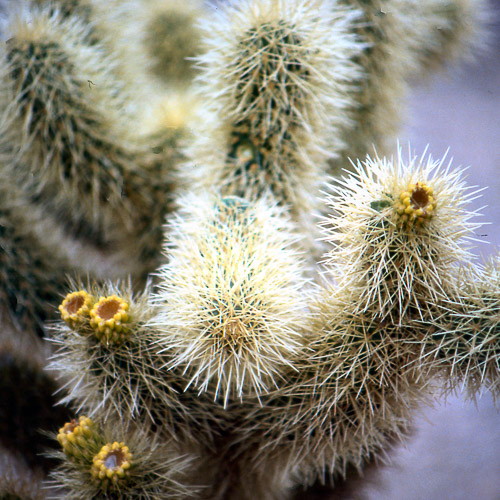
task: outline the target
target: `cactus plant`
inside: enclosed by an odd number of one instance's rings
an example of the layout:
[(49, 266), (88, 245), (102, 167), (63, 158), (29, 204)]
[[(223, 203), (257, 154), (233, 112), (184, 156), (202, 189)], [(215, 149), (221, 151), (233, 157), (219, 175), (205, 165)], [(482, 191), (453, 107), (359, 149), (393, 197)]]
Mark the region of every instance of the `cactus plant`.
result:
[[(398, 108), (412, 75), (429, 71), (478, 43), (483, 0), (329, 0), (241, 0), (207, 11), (195, 2), (111, 2), (106, 13), (96, 0), (33, 0), (11, 10), (5, 21), (5, 42), (0, 49), (0, 176), (2, 180), (0, 281), (4, 327), (25, 342), (40, 344), (42, 335), (53, 354), (37, 389), (50, 410), (53, 403), (45, 388), (58, 384), (63, 413), (39, 424), (57, 440), (62, 450), (49, 452), (47, 492), (52, 498), (128, 498), (285, 499), (312, 483), (332, 478), (335, 485), (350, 468), (361, 470), (407, 436), (415, 408), (433, 395), (437, 376), (445, 393), (464, 383), (471, 398), (485, 387), (499, 395), (499, 260), (479, 267), (471, 255), (476, 212), (467, 207), (477, 192), (466, 186), (462, 170), (426, 154), (386, 154), (400, 120)], [(19, 494), (8, 474), (0, 478), (6, 496)], [(166, 105), (159, 113), (152, 109), (169, 93), (183, 103)], [(23, 470), (14, 457), (5, 454), (11, 471)], [(343, 167), (351, 171), (340, 178), (327, 178)], [(35, 477), (43, 472), (28, 462)], [(185, 112), (186, 102), (198, 109)], [(123, 41), (132, 36), (132, 50)]]

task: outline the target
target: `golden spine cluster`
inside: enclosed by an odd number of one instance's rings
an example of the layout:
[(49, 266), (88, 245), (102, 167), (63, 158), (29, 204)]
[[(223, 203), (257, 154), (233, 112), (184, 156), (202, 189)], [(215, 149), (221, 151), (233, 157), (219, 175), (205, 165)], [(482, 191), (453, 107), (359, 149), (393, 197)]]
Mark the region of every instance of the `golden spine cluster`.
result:
[(160, 285), (154, 298), (158, 312), (151, 325), (158, 331), (158, 342), (168, 368), (181, 370), (194, 390), (209, 393), (214, 400), (221, 399), (225, 407), (230, 399), (241, 399), (250, 394), (258, 395), (280, 385), (284, 370), (291, 367), (303, 348), (302, 332), (307, 326), (308, 311), (300, 301), (300, 294), (306, 283), (302, 276), (304, 261), (293, 247), (297, 240), (293, 227), (283, 210), (263, 200), (252, 203), (238, 197), (222, 197), (203, 200), (187, 199), (179, 212), (179, 219), (171, 223), (172, 231), (167, 251), (171, 261), (160, 269)]

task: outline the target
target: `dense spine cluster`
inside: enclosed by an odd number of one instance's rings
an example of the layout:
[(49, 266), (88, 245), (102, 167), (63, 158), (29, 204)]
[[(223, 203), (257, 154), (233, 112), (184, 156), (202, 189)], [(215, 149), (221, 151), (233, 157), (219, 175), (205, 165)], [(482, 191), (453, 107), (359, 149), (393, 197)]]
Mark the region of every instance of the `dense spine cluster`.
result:
[[(484, 388), (499, 396), (500, 278), (498, 258), (481, 268), (472, 259), (472, 233), (479, 227), (467, 205), (478, 193), (465, 185), (462, 171), (426, 155), (386, 155), (399, 121), (399, 108), (412, 74), (427, 71), (475, 45), (484, 0), (240, 0), (206, 12), (198, 1), (113, 0), (106, 6), (96, 0), (33, 0), (7, 14), (0, 54), (0, 289), (3, 333), (0, 342), (2, 393), (10, 399), (5, 415), (0, 410), (0, 495), (26, 498), (133, 499), (284, 500), (316, 481), (339, 480), (351, 469), (361, 470), (406, 436), (416, 407), (431, 396), (437, 375), (446, 393), (464, 384), (472, 399)], [(35, 361), (20, 352), (28, 342), (39, 348), (42, 335), (48, 336), (49, 372), (44, 372), (45, 349)], [(18, 383), (24, 384), (27, 403), (45, 409), (38, 417), (15, 397)], [(61, 448), (39, 460), (49, 440), (36, 438), (41, 427)], [(316, 238), (321, 229), (328, 249), (320, 268)], [(353, 172), (325, 184), (328, 171), (346, 166)], [(46, 490), (37, 487), (50, 467)], [(328, 214), (319, 225), (312, 213)], [(375, 144), (379, 154), (367, 156)], [(60, 406), (54, 410), (56, 388)]]
[(226, 197), (202, 201), (186, 200), (178, 221), (171, 224), (172, 230), (168, 250), (171, 262), (160, 270), (160, 286), (155, 298), (158, 311), (153, 324), (160, 333), (158, 340), (164, 354), (167, 367), (183, 371), (193, 388), (200, 391), (208, 391), (215, 400), (220, 396), (226, 406), (229, 399), (239, 398), (251, 394), (257, 395), (279, 385), (283, 370), (291, 366), (302, 350), (302, 332), (306, 327), (307, 310), (300, 304), (300, 294), (306, 280), (301, 276), (304, 263), (293, 247), (297, 239), (285, 214), (276, 206), (269, 207), (264, 200), (251, 204), (242, 198)]
[(469, 397), (473, 398), (484, 388), (489, 389), (493, 395), (498, 395), (499, 385), (497, 374), (500, 368), (499, 342), (500, 328), (498, 317), (500, 304), (499, 289), (499, 263), (497, 254), (483, 269), (470, 265), (461, 270), (453, 292), (439, 303), (437, 314), (433, 318), (433, 326), (418, 325), (425, 333), (425, 342), (424, 353), (421, 365), (422, 370), (430, 369), (443, 377), (449, 390), (455, 390), (465, 385)]

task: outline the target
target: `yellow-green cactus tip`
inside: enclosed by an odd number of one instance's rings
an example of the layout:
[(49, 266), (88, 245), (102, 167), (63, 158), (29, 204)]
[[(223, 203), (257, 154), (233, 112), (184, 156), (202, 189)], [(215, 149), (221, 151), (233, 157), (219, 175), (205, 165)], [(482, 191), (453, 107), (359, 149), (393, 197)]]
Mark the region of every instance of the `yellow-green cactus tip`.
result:
[(67, 323), (70, 328), (74, 329), (88, 321), (90, 311), (94, 303), (94, 298), (84, 290), (73, 292), (68, 294), (59, 307), (62, 319)]
[(127, 324), (131, 320), (128, 312), (129, 308), (129, 303), (116, 295), (112, 295), (107, 297), (101, 297), (90, 312), (90, 325), (94, 330), (95, 335), (100, 341), (113, 344), (118, 344), (124, 341), (130, 331)]
[(132, 455), (127, 446), (122, 442), (114, 442), (106, 444), (102, 447), (98, 454), (94, 456), (91, 471), (92, 477), (101, 483), (104, 488), (110, 485), (114, 485), (128, 476), (131, 465)]
[(399, 199), (395, 202), (396, 216), (397, 222), (409, 229), (415, 226), (419, 226), (431, 219), (436, 208), (436, 202), (433, 193), (433, 189), (424, 182), (416, 182), (408, 185), (406, 190), (400, 193)]

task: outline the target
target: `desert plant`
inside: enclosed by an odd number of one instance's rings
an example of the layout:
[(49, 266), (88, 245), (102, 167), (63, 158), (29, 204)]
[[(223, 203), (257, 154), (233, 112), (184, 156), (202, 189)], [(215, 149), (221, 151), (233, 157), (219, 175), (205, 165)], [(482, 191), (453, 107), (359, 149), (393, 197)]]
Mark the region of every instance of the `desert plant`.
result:
[[(48, 2), (36, 0), (7, 17), (7, 43), (2, 47), (0, 173), (7, 187), (0, 206), (2, 225), (1, 289), (10, 320), (28, 340), (44, 333), (55, 350), (49, 365), (60, 385), (60, 401), (76, 410), (77, 418), (60, 423), (58, 463), (47, 486), (54, 498), (131, 498), (284, 499), (317, 480), (340, 479), (350, 467), (360, 469), (406, 435), (415, 407), (434, 393), (436, 377), (442, 377), (444, 393), (465, 382), (471, 398), (485, 385), (497, 396), (499, 375), (499, 259), (481, 268), (471, 258), (472, 233), (478, 226), (467, 204), (477, 193), (466, 186), (461, 170), (425, 154), (385, 154), (400, 119), (398, 109), (412, 74), (430, 70), (477, 41), (483, 1), (411, 0), (248, 0), (221, 5), (210, 14), (194, 3), (171, 2), (155, 9), (148, 0), (134, 26), (134, 2), (112, 3), (108, 14), (92, 0)], [(165, 107), (165, 119), (147, 127), (140, 115), (151, 116), (151, 109), (130, 91), (149, 71), (147, 62), (137, 61), (138, 79), (129, 66), (149, 49), (169, 55), (153, 61), (155, 74), (170, 81), (148, 85), (153, 104), (162, 101), (164, 92), (194, 77), (193, 121), (182, 111), (182, 130), (167, 129), (176, 120), (174, 106)], [(190, 49), (182, 55), (170, 40), (180, 40), (179, 19), (188, 27)], [(197, 65), (170, 66), (198, 49)], [(126, 33), (139, 45), (127, 59)], [(325, 180), (340, 167), (349, 167), (341, 178)], [(59, 304), (60, 320), (48, 322)], [(317, 226), (312, 212), (325, 215)], [(185, 147), (179, 152), (178, 137), (184, 137)], [(321, 230), (323, 248), (314, 241)], [(320, 266), (317, 254), (327, 248)]]

